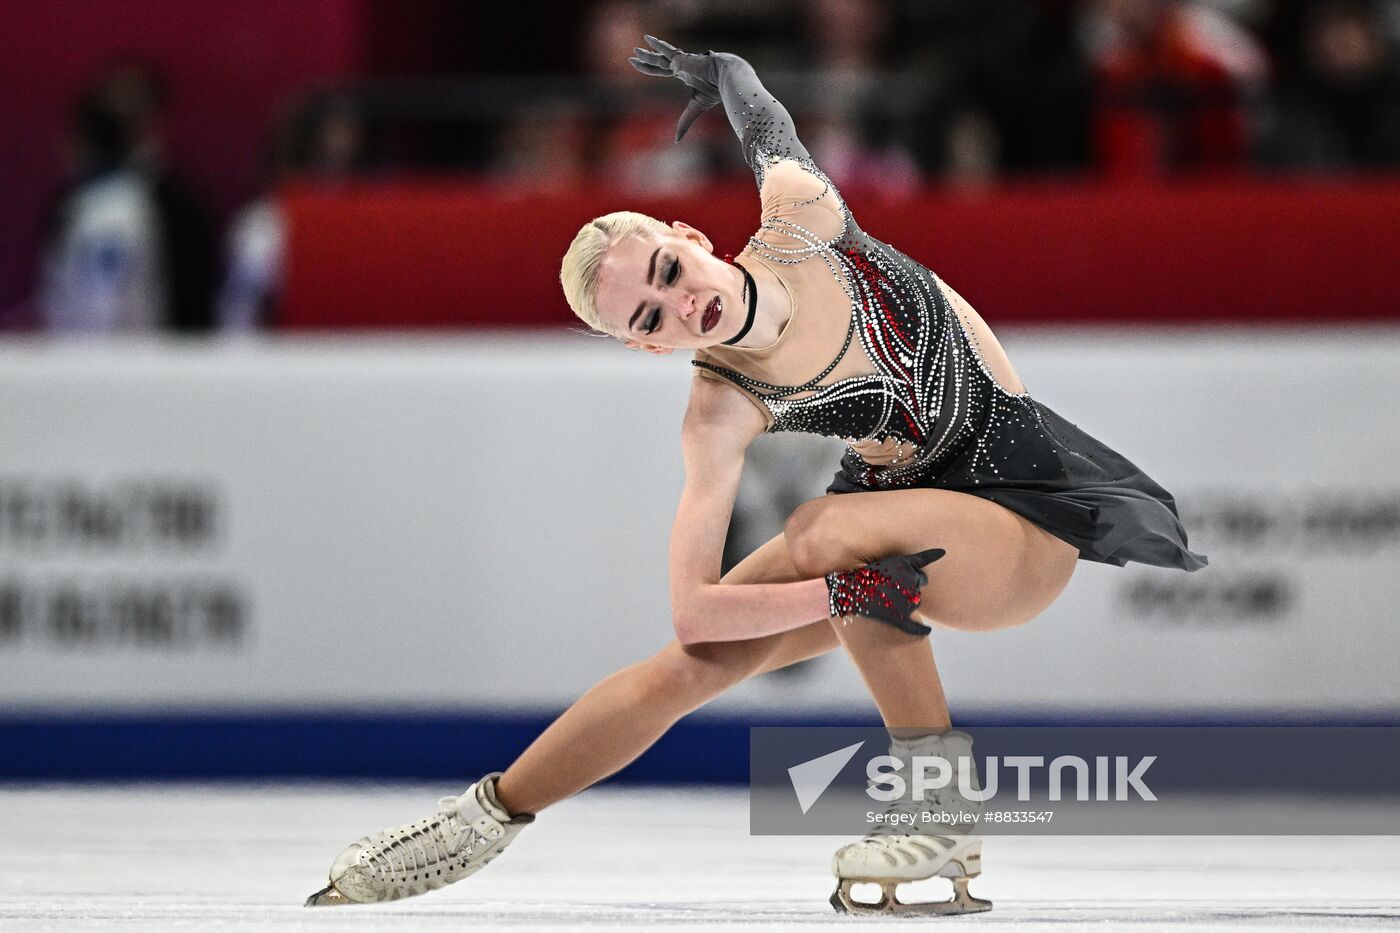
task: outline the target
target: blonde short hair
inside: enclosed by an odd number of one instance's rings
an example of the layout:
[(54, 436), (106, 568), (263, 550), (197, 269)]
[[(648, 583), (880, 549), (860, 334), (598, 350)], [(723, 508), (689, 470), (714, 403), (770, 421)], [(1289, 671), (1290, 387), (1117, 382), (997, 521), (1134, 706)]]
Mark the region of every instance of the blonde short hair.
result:
[(602, 261), (608, 250), (624, 237), (635, 236), (643, 239), (671, 234), (673, 229), (650, 215), (629, 211), (618, 211), (595, 218), (580, 229), (563, 257), (560, 278), (567, 302), (576, 315), (596, 331), (613, 335), (600, 317), (596, 303)]

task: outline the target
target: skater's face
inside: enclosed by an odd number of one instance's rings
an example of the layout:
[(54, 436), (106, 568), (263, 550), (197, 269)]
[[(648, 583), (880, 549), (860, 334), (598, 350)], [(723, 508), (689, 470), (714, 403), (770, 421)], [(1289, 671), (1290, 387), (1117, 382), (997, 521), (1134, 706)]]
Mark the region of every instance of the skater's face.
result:
[(677, 220), (671, 224), (674, 233), (651, 238), (625, 237), (610, 248), (602, 261), (596, 298), (598, 313), (612, 334), (619, 337), (629, 349), (665, 354), (675, 349), (697, 349), (717, 345), (737, 334), (744, 326), (748, 310), (741, 300), (744, 284), (741, 270), (713, 255), (711, 242), (699, 231)]

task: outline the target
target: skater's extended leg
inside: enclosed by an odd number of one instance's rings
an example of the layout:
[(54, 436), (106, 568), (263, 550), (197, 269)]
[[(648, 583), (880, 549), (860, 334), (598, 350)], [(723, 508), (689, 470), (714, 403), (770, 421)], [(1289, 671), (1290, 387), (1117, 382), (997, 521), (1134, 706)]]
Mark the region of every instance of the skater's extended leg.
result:
[[(654, 656), (611, 675), (589, 690), (536, 739), (497, 782), (496, 794), (510, 813), (532, 813), (574, 794), (623, 768), (659, 739), (677, 720), (744, 679), (830, 651), (838, 642), (826, 621), (815, 621), (810, 625), (780, 634), (745, 641), (706, 643), (686, 646), (674, 641)], [(752, 553), (722, 578), (724, 583), (788, 582), (800, 579), (789, 557), (789, 550), (781, 534)]]
[[(460, 797), (443, 798), (435, 816), (361, 839), (343, 851), (332, 866), (329, 885), (307, 902), (314, 905), (390, 900), (420, 894), (468, 876), (496, 857), (540, 809), (582, 789), (623, 767), (653, 743), (674, 721), (741, 679), (832, 650), (839, 643), (825, 619), (799, 629), (751, 641), (683, 646), (673, 643), (649, 659), (615, 674), (594, 687), (536, 740), (505, 775), (487, 775)], [(781, 582), (797, 579), (781, 535), (753, 553), (723, 578), (726, 583)]]

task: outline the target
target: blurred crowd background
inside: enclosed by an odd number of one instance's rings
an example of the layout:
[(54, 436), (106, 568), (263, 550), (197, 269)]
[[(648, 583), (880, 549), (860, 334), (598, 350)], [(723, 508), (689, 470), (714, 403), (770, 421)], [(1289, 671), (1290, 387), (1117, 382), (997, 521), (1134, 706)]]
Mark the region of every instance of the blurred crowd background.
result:
[(0, 226), (0, 327), (8, 331), (247, 330), (273, 326), (286, 261), (286, 226), (278, 195), (291, 182), (332, 187), (367, 180), (460, 176), (505, 192), (544, 194), (596, 187), (655, 195), (693, 195), (716, 181), (746, 175), (726, 120), (709, 116), (678, 147), (672, 140), (685, 89), (636, 74), (625, 60), (647, 32), (691, 50), (728, 50), (744, 55), (795, 115), (807, 147), (850, 199), (897, 201), (929, 186), (965, 190), (1051, 179), (1167, 184), (1183, 179), (1395, 172), (1400, 166), (1400, 0), (608, 0), (495, 4), (423, 0), (309, 0), (299, 3), (9, 1), (0, 12), (0, 38), (12, 52), (0, 69), (10, 100), (0, 105), (11, 139), (0, 157), (10, 201)]

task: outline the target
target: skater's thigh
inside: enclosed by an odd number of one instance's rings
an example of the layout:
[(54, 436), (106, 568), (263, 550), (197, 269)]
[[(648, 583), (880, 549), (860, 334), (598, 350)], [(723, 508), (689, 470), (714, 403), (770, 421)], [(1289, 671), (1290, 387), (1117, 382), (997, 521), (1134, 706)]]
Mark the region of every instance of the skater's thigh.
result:
[(988, 630), (1018, 624), (1033, 618), (1057, 597), (1069, 580), (1078, 559), (1077, 549), (1011, 511), (984, 498), (947, 490), (907, 489), (825, 496), (801, 505), (787, 523), (786, 534), (795, 564), (807, 571), (849, 569), (874, 559), (937, 547), (945, 550), (945, 556), (926, 569), (930, 581), (923, 591), (919, 613), (928, 623), (966, 630)]
[[(667, 650), (683, 652), (691, 658), (735, 669), (741, 678), (781, 668), (833, 650), (840, 644), (826, 618), (805, 626), (782, 633), (742, 641), (702, 643), (683, 646), (675, 641)], [(721, 578), (721, 583), (730, 585), (793, 582), (803, 579), (793, 565), (784, 536), (780, 534), (753, 551)]]

